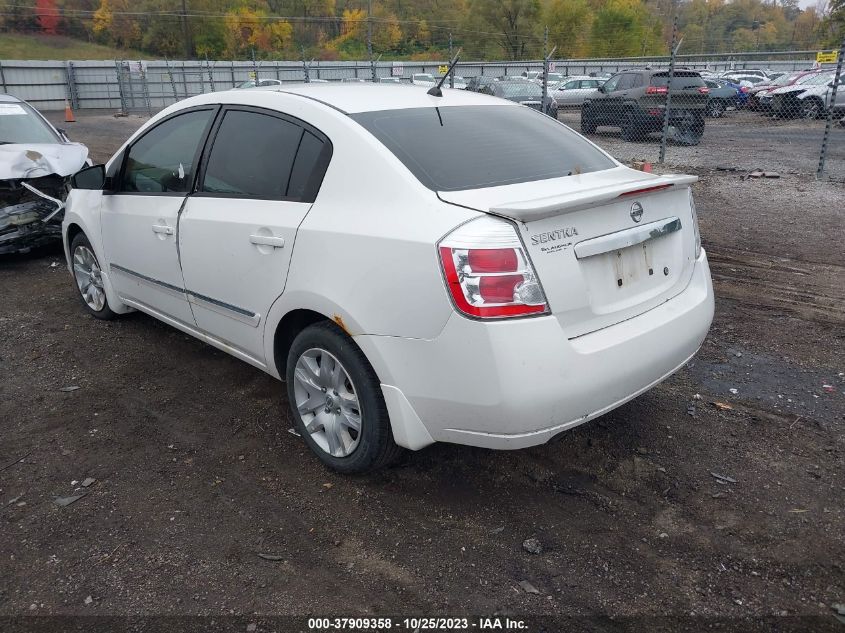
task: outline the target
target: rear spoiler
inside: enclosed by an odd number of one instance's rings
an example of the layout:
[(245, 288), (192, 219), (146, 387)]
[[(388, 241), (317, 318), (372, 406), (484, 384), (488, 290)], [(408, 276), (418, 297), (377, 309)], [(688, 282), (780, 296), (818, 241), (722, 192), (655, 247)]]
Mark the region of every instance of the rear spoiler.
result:
[(525, 222), (529, 222), (613, 202), (621, 197), (642, 196), (648, 195), (671, 188), (688, 185), (697, 181), (699, 177), (691, 175), (665, 175), (654, 178), (642, 179), (598, 187), (594, 187), (573, 191), (558, 195), (523, 201), (507, 202), (490, 207), (489, 213)]

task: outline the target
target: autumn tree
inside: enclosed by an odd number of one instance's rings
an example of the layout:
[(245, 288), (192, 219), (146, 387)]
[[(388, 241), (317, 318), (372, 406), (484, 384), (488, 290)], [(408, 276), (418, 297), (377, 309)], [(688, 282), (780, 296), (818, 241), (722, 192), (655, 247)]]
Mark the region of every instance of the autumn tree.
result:
[(495, 40), (509, 59), (522, 59), (529, 52), (535, 56), (538, 49), (541, 11), (539, 0), (473, 0), (470, 6), (471, 24), (478, 27), (478, 31), (485, 31), (494, 34), (486, 36)]
[(96, 37), (102, 41), (121, 48), (132, 48), (141, 45), (141, 30), (136, 17), (132, 15), (134, 4), (129, 0), (102, 0), (93, 17), (93, 31)]
[(588, 35), (590, 28), (592, 12), (587, 0), (551, 0), (544, 10), (543, 20), (549, 29), (549, 46), (557, 48), (556, 57), (567, 58), (584, 56), (589, 52), (588, 43)]

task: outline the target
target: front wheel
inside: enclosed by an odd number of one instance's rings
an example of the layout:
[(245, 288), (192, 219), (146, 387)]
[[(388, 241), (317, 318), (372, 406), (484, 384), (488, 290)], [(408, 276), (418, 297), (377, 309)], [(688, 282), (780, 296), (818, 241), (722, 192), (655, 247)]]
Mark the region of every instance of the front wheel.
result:
[(307, 327), (295, 338), (288, 354), (286, 372), (287, 392), (293, 416), (298, 430), (310, 448), (325, 465), (336, 471), (349, 474), (371, 471), (387, 465), (398, 457), (402, 450), (394, 441), (388, 414), (378, 378), (361, 350), (345, 333), (332, 323), (323, 322)]
[(109, 307), (104, 285), (100, 264), (91, 244), (87, 237), (82, 233), (78, 233), (72, 240), (70, 248), (72, 267), (79, 297), (85, 309), (96, 318), (107, 320), (114, 319), (117, 315)]
[(806, 119), (816, 119), (820, 118), (823, 112), (823, 107), (820, 101), (816, 99), (811, 98), (803, 101), (801, 107), (801, 116)]
[(716, 99), (708, 102), (707, 109), (707, 115), (713, 118), (718, 118), (722, 117), (726, 109), (725, 103), (723, 101)]

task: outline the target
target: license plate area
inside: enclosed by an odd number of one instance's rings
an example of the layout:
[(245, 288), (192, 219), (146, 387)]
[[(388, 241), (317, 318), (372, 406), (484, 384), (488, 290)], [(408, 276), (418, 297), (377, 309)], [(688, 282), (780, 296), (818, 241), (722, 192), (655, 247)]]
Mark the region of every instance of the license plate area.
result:
[(634, 244), (600, 252), (579, 258), (582, 276), (586, 286), (592, 311), (597, 315), (623, 310), (654, 298), (668, 291), (678, 280), (683, 268), (683, 255), (682, 232), (673, 230)]

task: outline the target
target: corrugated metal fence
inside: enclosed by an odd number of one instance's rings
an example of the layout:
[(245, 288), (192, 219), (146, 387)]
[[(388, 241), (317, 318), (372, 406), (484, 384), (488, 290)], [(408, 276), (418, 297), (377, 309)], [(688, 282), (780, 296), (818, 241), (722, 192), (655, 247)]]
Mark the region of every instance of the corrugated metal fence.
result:
[[(15, 95), (44, 110), (60, 110), (67, 98), (74, 109), (102, 108), (129, 111), (156, 111), (185, 97), (201, 93), (232, 88), (254, 78), (275, 79), (285, 82), (301, 82), (307, 79), (330, 81), (399, 77), (408, 82), (414, 73), (427, 73), (437, 76), (444, 62), (376, 62), (224, 61), (30, 61), (2, 60), (0, 64), (0, 91)], [(554, 71), (569, 75), (608, 72), (645, 65), (665, 65), (669, 58), (580, 60), (559, 60), (554, 63)], [(806, 68), (812, 63), (805, 55), (789, 59), (761, 59), (738, 62), (726, 59), (683, 61), (685, 66), (715, 70), (758, 68), (787, 71)], [(527, 70), (540, 71), (543, 61), (516, 62), (461, 62), (456, 73), (466, 78), (481, 75), (487, 76), (518, 75)]]

